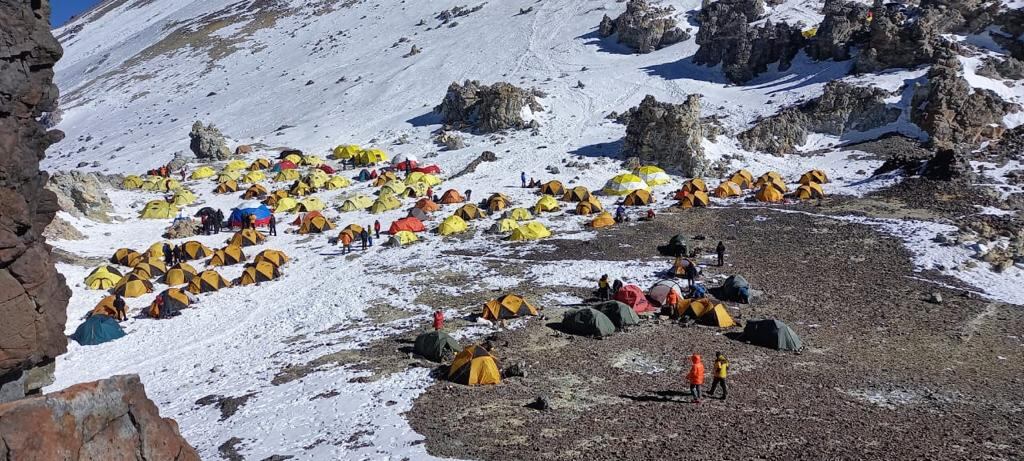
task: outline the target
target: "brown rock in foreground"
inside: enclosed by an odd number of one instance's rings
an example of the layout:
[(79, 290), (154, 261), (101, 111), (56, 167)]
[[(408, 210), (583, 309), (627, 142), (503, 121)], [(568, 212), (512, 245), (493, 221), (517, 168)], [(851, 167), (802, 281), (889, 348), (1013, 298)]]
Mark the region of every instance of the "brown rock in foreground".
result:
[(161, 418), (157, 408), (147, 397), (138, 376), (118, 376), (91, 383), (75, 385), (63, 391), (0, 405), (0, 459), (31, 461), (36, 460), (163, 460), (185, 461), (201, 459), (195, 451), (181, 436), (173, 419)]
[(67, 304), (70, 294), (63, 277), (57, 273), (42, 233), (58, 209), (54, 194), (44, 189), (48, 176), (38, 168), (47, 146), (63, 137), (60, 131), (47, 131), (37, 120), (43, 113), (55, 110), (57, 89), (53, 82), (53, 66), (63, 53), (50, 31), (48, 2), (35, 0), (0, 1), (0, 96), (0, 167), (0, 320), (0, 386), (11, 383), (2, 394), (17, 397), (22, 393), (38, 390), (19, 383), (24, 377), (22, 371), (50, 363), (67, 348), (64, 332)]

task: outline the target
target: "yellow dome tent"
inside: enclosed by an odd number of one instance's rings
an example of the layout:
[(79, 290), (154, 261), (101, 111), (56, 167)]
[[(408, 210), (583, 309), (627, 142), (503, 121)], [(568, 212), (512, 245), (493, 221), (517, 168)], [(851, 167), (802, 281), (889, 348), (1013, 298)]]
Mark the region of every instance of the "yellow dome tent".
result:
[(514, 208), (505, 212), (504, 217), (516, 220), (517, 221), (525, 221), (533, 219), (533, 216), (530, 211), (524, 208)]
[(478, 208), (475, 204), (465, 204), (455, 211), (455, 215), (456, 215), (466, 221), (469, 221), (483, 218), (486, 216), (484, 212)]
[(695, 191), (679, 201), (679, 206), (685, 209), (696, 207), (705, 207), (709, 206), (710, 202), (708, 195), (702, 191)]
[(499, 368), (496, 359), (483, 347), (479, 345), (466, 346), (460, 353), (456, 355), (449, 369), (448, 378), (453, 382), (466, 385), (488, 385), (499, 384), (501, 380)]
[(373, 179), (372, 184), (375, 187), (380, 187), (386, 184), (391, 181), (399, 181), (399, 179), (395, 173), (391, 171), (385, 171), (380, 173), (377, 177)]
[(133, 250), (126, 248), (120, 248), (112, 255), (110, 262), (120, 265), (131, 267), (140, 262), (143, 258), (141, 254)]
[(272, 168), (272, 163), (269, 159), (265, 158), (259, 158), (250, 163), (247, 168), (249, 171), (266, 170)]
[(753, 182), (754, 184), (753, 176), (751, 172), (745, 169), (740, 169), (734, 173), (730, 176), (729, 180), (744, 189), (752, 188), (754, 187)]
[(813, 169), (803, 174), (800, 178), (799, 183), (802, 185), (808, 185), (812, 183), (823, 184), (828, 183), (829, 179), (824, 171), (817, 169)]
[(261, 185), (257, 184), (253, 184), (243, 193), (242, 198), (245, 199), (256, 199), (264, 197), (268, 195), (267, 189)]
[(765, 184), (755, 195), (756, 200), (763, 202), (767, 202), (774, 203), (783, 201), (784, 198), (783, 193), (771, 185)]
[(193, 171), (190, 177), (191, 179), (196, 180), (206, 179), (214, 176), (217, 174), (214, 169), (208, 166), (200, 166)]
[(380, 195), (390, 194), (391, 195), (404, 195), (406, 189), (406, 185), (400, 181), (395, 180), (391, 180), (384, 184), (379, 191)]
[(602, 190), (605, 194), (612, 195), (626, 195), (635, 190), (648, 190), (651, 188), (639, 177), (630, 173), (623, 173), (614, 177), (608, 181)]
[(704, 325), (713, 326), (721, 328), (727, 328), (735, 326), (736, 324), (734, 320), (728, 312), (726, 308), (723, 304), (717, 304), (698, 318), (697, 322)]
[(542, 195), (538, 200), (535, 205), (533, 209), (534, 214), (539, 214), (543, 212), (551, 212), (558, 211), (560, 208), (558, 201), (551, 195)]
[(402, 230), (404, 231), (399, 231), (391, 236), (388, 240), (387, 244), (394, 246), (405, 246), (415, 242), (419, 240), (418, 236), (414, 232), (408, 231)]
[(167, 270), (166, 265), (162, 262), (156, 259), (149, 259), (139, 263), (133, 267), (132, 273), (136, 273), (140, 275), (140, 277), (147, 279), (153, 279), (164, 275)]
[(301, 175), (297, 170), (293, 169), (285, 169), (277, 173), (273, 178), (273, 182), (287, 182), (296, 181), (300, 179)]
[(187, 285), (197, 274), (197, 270), (187, 263), (179, 263), (167, 270), (161, 280), (161, 282), (169, 286)]
[(339, 242), (341, 241), (343, 234), (348, 234), (349, 237), (353, 242), (357, 240), (360, 234), (363, 230), (363, 228), (357, 224), (352, 223), (346, 226), (339, 234), (338, 238)]
[(159, 259), (163, 258), (164, 254), (163, 248), (165, 244), (169, 244), (169, 242), (161, 242), (159, 241), (152, 244), (142, 256), (145, 260), (152, 259)]
[(142, 178), (138, 176), (134, 175), (127, 175), (122, 182), (121, 187), (126, 190), (136, 190), (142, 188), (144, 182)]
[(546, 195), (556, 196), (560, 196), (565, 194), (565, 187), (560, 181), (556, 180), (551, 180), (541, 185), (540, 189), (540, 193)]
[(685, 298), (678, 301), (674, 309), (673, 315), (677, 317), (688, 317), (693, 319), (697, 319), (713, 309), (713, 304), (709, 298), (706, 297), (702, 298)]
[(325, 163), (323, 159), (315, 155), (304, 155), (301, 160), (301, 165), (306, 166), (315, 167), (319, 167)]
[(508, 294), (495, 299), (490, 300), (484, 304), (481, 316), (482, 318), (493, 321), (501, 319), (505, 319), (514, 318), (522, 316), (537, 316), (538, 310), (522, 297), (515, 294)]
[(295, 151), (287, 155), (282, 160), (286, 160), (298, 166), (302, 163), (302, 159), (301, 152)]
[(699, 191), (707, 193), (707, 186), (704, 180), (700, 178), (693, 178), (686, 181), (683, 186), (682, 189), (690, 193)]
[(261, 244), (266, 241), (266, 236), (262, 233), (256, 230), (247, 228), (239, 231), (234, 234), (229, 241), (229, 246), (246, 247)]
[(406, 177), (405, 182), (407, 184), (422, 183), (426, 184), (431, 187), (441, 184), (443, 182), (437, 176), (430, 174), (416, 171), (411, 173)]
[(191, 260), (203, 259), (209, 256), (213, 253), (213, 250), (200, 242), (192, 240), (194, 241), (187, 241), (181, 245), (181, 251), (184, 259)]
[(226, 171), (226, 172), (219, 173), (215, 179), (215, 182), (220, 183), (231, 181), (238, 181), (242, 176), (241, 171)]
[(641, 189), (631, 191), (624, 199), (622, 204), (625, 206), (645, 206), (651, 204), (654, 200), (652, 195), (649, 191)]
[(266, 180), (266, 174), (262, 171), (256, 170), (254, 171), (250, 171), (240, 178), (242, 182), (251, 184), (260, 182)]
[(122, 273), (112, 266), (104, 265), (96, 268), (86, 277), (84, 281), (87, 289), (94, 290), (108, 290), (116, 286), (122, 277)]
[(337, 175), (332, 176), (324, 183), (323, 188), (330, 190), (334, 190), (343, 188), (351, 186), (351, 181), (347, 178), (343, 176)]
[(513, 231), (519, 227), (519, 223), (515, 220), (510, 218), (502, 218), (491, 227), (490, 231), (496, 233), (509, 233)]
[(346, 160), (354, 158), (358, 153), (362, 151), (361, 147), (359, 145), (351, 144), (345, 145), (340, 145), (334, 148), (331, 157), (336, 160)]
[(510, 206), (510, 201), (506, 195), (499, 193), (494, 193), (486, 200), (488, 212), (494, 213), (505, 209)]
[(591, 227), (596, 229), (599, 228), (611, 227), (615, 224), (615, 220), (611, 214), (607, 212), (603, 212), (592, 220), (590, 223)]
[(183, 188), (176, 191), (172, 197), (172, 203), (176, 206), (186, 206), (195, 203), (197, 199), (196, 195), (189, 190)]
[(322, 188), (326, 184), (330, 177), (327, 173), (320, 169), (316, 169), (311, 172), (304, 177), (302, 180), (311, 186), (317, 188)]
[(309, 195), (313, 192), (312, 188), (309, 184), (305, 182), (300, 180), (295, 182), (289, 189), (289, 195), (297, 197), (301, 197)]
[(151, 282), (138, 274), (132, 273), (120, 279), (110, 293), (129, 298), (134, 298), (142, 296), (153, 291), (153, 286)]
[(406, 190), (404, 196), (417, 198), (420, 197), (425, 197), (430, 187), (427, 183), (418, 182), (417, 183), (407, 184)]
[(297, 212), (303, 213), (315, 211), (322, 211), (326, 206), (320, 198), (316, 197), (308, 197), (298, 202), (296, 209)]
[(388, 157), (384, 151), (379, 149), (365, 149), (355, 156), (355, 162), (359, 165), (370, 165), (387, 161)]
[(277, 200), (274, 206), (274, 211), (282, 213), (293, 212), (298, 206), (299, 202), (295, 199), (291, 197), (284, 197)]
[(195, 294), (211, 292), (216, 292), (223, 288), (230, 287), (230, 283), (217, 272), (213, 270), (205, 270), (194, 277), (188, 285), (187, 290)]
[(820, 183), (809, 183), (798, 187), (794, 194), (795, 197), (801, 200), (807, 200), (824, 198), (825, 194)]
[(509, 240), (514, 241), (521, 241), (543, 239), (551, 236), (551, 232), (542, 224), (536, 221), (532, 221), (521, 225), (515, 229), (509, 237)]
[(233, 193), (238, 191), (238, 185), (236, 181), (232, 180), (230, 180), (223, 182), (219, 183), (215, 189), (214, 188), (214, 193), (218, 194), (222, 194)]
[(379, 214), (388, 211), (400, 208), (402, 203), (392, 195), (385, 195), (380, 197), (369, 206), (369, 211), (373, 214)]
[(239, 171), (247, 169), (248, 165), (244, 160), (239, 159), (235, 159), (228, 162), (223, 168), (223, 172), (230, 172)]
[(340, 210), (348, 212), (368, 209), (374, 204), (374, 200), (368, 196), (362, 195), (357, 195), (344, 200)]
[(784, 183), (782, 176), (776, 171), (768, 171), (760, 176), (754, 183), (754, 187), (760, 187), (767, 183), (775, 182)]
[(596, 197), (591, 196), (586, 200), (579, 202), (575, 208), (575, 212), (580, 215), (588, 215), (604, 211), (603, 205), (600, 202)]
[(563, 194), (562, 199), (563, 201), (576, 202), (580, 202), (585, 201), (591, 198), (592, 196), (591, 192), (585, 187), (581, 186), (577, 186), (568, 190)]
[(663, 169), (652, 165), (640, 166), (635, 172), (635, 175), (642, 179), (645, 183), (651, 187), (669, 183), (671, 179)]
[(237, 283), (241, 286), (246, 286), (274, 280), (280, 276), (278, 267), (268, 262), (258, 262), (246, 266)]
[(290, 258), (283, 252), (278, 250), (268, 249), (262, 251), (255, 256), (254, 261), (257, 263), (266, 261), (279, 267), (288, 262)]
[(303, 221), (298, 231), (299, 234), (322, 233), (336, 228), (335, 224), (321, 215)]
[(466, 232), (468, 230), (468, 226), (463, 219), (456, 215), (452, 215), (443, 220), (438, 229), (438, 233), (443, 236)]
[(178, 213), (178, 206), (161, 199), (148, 202), (140, 213), (140, 218), (147, 219), (170, 219), (175, 217)]
[(226, 266), (238, 264), (245, 261), (246, 257), (240, 246), (236, 245), (229, 245), (221, 249), (215, 251), (213, 255), (207, 263), (208, 266)]
[(740, 196), (742, 195), (742, 191), (741, 187), (737, 184), (731, 181), (723, 181), (714, 191), (714, 196), (721, 198), (727, 198)]

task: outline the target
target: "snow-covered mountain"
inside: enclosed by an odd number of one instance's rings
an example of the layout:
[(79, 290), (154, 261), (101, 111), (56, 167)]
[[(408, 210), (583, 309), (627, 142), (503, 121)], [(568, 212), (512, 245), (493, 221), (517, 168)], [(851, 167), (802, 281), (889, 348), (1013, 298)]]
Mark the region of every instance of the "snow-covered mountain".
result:
[[(868, 179), (881, 160), (834, 145), (892, 130), (923, 138), (905, 114), (914, 84), (923, 80), (927, 67), (848, 76), (852, 61), (814, 61), (801, 51), (785, 72), (773, 67), (744, 86), (729, 84), (719, 68), (699, 66), (690, 59), (698, 48), (693, 37), (647, 54), (637, 54), (596, 32), (603, 15), (618, 16), (625, 6), (613, 0), (508, 0), (467, 3), (451, 0), (108, 0), (55, 32), (66, 52), (56, 68), (64, 141), (51, 147), (43, 167), (139, 174), (189, 150), (189, 132), (195, 120), (215, 124), (235, 144), (289, 147), (321, 155), (340, 144), (353, 143), (431, 159), (450, 177), (489, 149), (498, 157), (440, 187), (477, 190), (474, 197), (501, 190), (522, 206), (532, 205), (536, 195), (518, 187), (520, 173), (598, 189), (621, 168), (619, 152), (626, 127), (606, 116), (633, 108), (647, 95), (678, 104), (689, 94), (702, 94), (702, 115), (720, 119), (723, 135), (702, 142), (709, 160), (755, 171), (778, 170), (791, 180), (811, 167), (825, 168), (836, 181), (825, 186), (829, 194), (860, 195), (892, 184), (894, 177)], [(514, 256), (516, 248), (494, 246), (494, 238), (475, 228), (473, 237), (454, 243), (433, 238), (399, 252), (373, 252), (345, 259), (325, 238), (282, 233), (265, 247), (283, 249), (295, 257), (278, 282), (204, 295), (201, 308), (167, 321), (129, 321), (127, 338), (89, 349), (72, 344), (59, 361), (56, 388), (117, 373), (139, 373), (163, 413), (178, 420), (186, 437), (209, 459), (226, 445), (256, 460), (277, 454), (309, 459), (429, 459), (421, 439), (401, 417), (431, 379), (426, 369), (400, 370), (376, 381), (347, 361), (346, 352), (423, 323), (434, 307), (418, 298), (424, 274), (459, 273), (473, 283), (436, 289), (447, 294), (510, 288), (518, 283), (488, 265), (452, 252), (454, 248)], [(821, 95), (825, 84), (839, 79), (896, 92), (889, 102), (904, 111), (898, 120), (866, 135), (814, 135), (802, 149), (818, 155), (771, 156), (744, 151), (734, 137), (758, 118)], [(536, 114), (539, 129), (482, 135), (464, 134), (468, 148), (441, 152), (433, 139), (442, 122), (433, 111), (451, 83), (469, 79), (538, 88), (545, 111)], [(56, 247), (89, 257), (106, 258), (118, 247), (146, 248), (159, 239), (168, 222), (136, 219), (140, 205), (160, 194), (132, 191), (113, 191), (115, 214), (126, 221), (106, 224), (61, 215), (89, 236), (85, 241), (54, 241)], [(969, 256), (967, 249), (940, 249), (928, 239), (952, 226), (921, 221), (906, 225), (882, 220), (869, 222), (916, 245), (915, 263), (952, 267)], [(88, 268), (61, 265), (75, 292), (69, 310), (69, 333), (104, 294), (81, 288)], [(791, 0), (767, 8), (767, 19), (816, 25), (822, 19), (820, 0)], [(1022, 271), (1000, 276), (980, 268), (956, 275), (1009, 302), (1024, 302), (1006, 283)], [(598, 264), (606, 272), (644, 283), (655, 280), (640, 264), (582, 261), (557, 266), (574, 277)], [(974, 74), (978, 59), (963, 57), (970, 83), (993, 90), (1011, 102), (1024, 103), (1024, 85), (1012, 86)], [(565, 238), (592, 239), (584, 218), (567, 214), (539, 220)], [(237, 195), (212, 195), (209, 180), (185, 183), (202, 197), (186, 214), (206, 205), (228, 210), (239, 203)], [(406, 211), (340, 213), (331, 209), (324, 213), (341, 224), (391, 223)], [(247, 397), (237, 416), (223, 423), (216, 408), (195, 403), (208, 395)], [(669, 0), (681, 27), (695, 33), (699, 0)], [(378, 322), (368, 313), (384, 304), (401, 307), (409, 317)], [(361, 185), (320, 195), (330, 206), (351, 193), (373, 193), (373, 188)], [(312, 364), (291, 379), (279, 378), (291, 364)], [(199, 238), (210, 246), (222, 246), (224, 235)], [(1019, 114), (1006, 116), (1006, 126), (1018, 126), (1024, 119)], [(468, 338), (485, 330), (474, 326), (458, 333)], [(152, 300), (151, 295), (130, 302), (137, 310)], [(663, 193), (684, 180), (676, 174)], [(277, 154), (262, 149), (250, 158)], [(953, 37), (966, 43), (979, 37)]]

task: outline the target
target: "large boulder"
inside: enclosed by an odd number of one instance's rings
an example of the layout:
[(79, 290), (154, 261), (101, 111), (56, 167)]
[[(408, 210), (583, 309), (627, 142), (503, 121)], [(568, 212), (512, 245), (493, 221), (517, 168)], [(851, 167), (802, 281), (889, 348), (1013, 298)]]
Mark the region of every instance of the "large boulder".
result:
[(74, 170), (67, 173), (57, 173), (50, 177), (46, 188), (55, 193), (60, 209), (73, 215), (83, 217), (102, 222), (111, 222), (108, 214), (113, 212), (112, 204), (104, 189), (104, 184), (95, 173), (90, 173)]
[(626, 6), (626, 11), (613, 20), (605, 14), (599, 26), (599, 34), (603, 37), (608, 37), (616, 33), (618, 42), (627, 45), (639, 53), (649, 53), (657, 49), (688, 39), (689, 35), (677, 26), (677, 21), (671, 16), (674, 11), (673, 7), (651, 7), (646, 0), (629, 0)]
[(838, 61), (850, 59), (850, 48), (857, 43), (862, 43), (866, 41), (870, 23), (868, 19), (869, 10), (868, 6), (860, 3), (844, 0), (826, 0), (822, 11), (824, 18), (817, 28), (816, 34), (809, 42), (807, 48), (807, 54), (818, 60), (825, 60), (832, 59)]
[(780, 71), (786, 71), (806, 41), (799, 27), (782, 22), (777, 24), (770, 21), (757, 25), (751, 25), (764, 11), (763, 1), (759, 0), (720, 0), (716, 2), (705, 2), (699, 13), (700, 26), (695, 41), (700, 46), (693, 58), (694, 63), (710, 66), (721, 65), (725, 76), (733, 83), (742, 84), (767, 71), (769, 64), (777, 63)]
[[(63, 278), (55, 269), (50, 250), (41, 234), (59, 209), (54, 193), (44, 188), (49, 176), (38, 168), (48, 146), (62, 139), (64, 133), (47, 130), (37, 121), (43, 113), (55, 110), (58, 91), (53, 82), (53, 66), (63, 53), (50, 31), (48, 1), (0, 1), (0, 106), (0, 385), (24, 380), (28, 369), (47, 366), (66, 350), (65, 323), (70, 292)], [(21, 393), (34, 391), (48, 382), (35, 380), (36, 384), (21, 387)]]
[(628, 120), (623, 148), (623, 157), (637, 157), (642, 162), (678, 167), (685, 176), (698, 177), (703, 176), (708, 167), (701, 144), (704, 137), (704, 132), (700, 114), (700, 95), (688, 95), (684, 103), (678, 104), (659, 102), (651, 95), (647, 95), (639, 106), (630, 109), (627, 116)]
[(450, 85), (442, 102), (434, 110), (441, 115), (443, 123), (458, 129), (470, 128), (482, 132), (493, 132), (508, 129), (520, 129), (527, 128), (536, 123), (531, 114), (543, 111), (535, 91), (523, 89), (505, 82), (499, 82), (492, 85), (484, 85), (477, 81), (466, 81), (462, 84), (454, 82)]
[(858, 73), (869, 73), (891, 68), (912, 68), (933, 61), (941, 50), (952, 45), (941, 35), (954, 25), (946, 21), (950, 18), (936, 9), (909, 9), (898, 3), (882, 4), (879, 0), (872, 9), (873, 16), (868, 33), (868, 38), (854, 64), (853, 70)]
[(900, 109), (886, 103), (885, 99), (892, 95), (888, 92), (877, 88), (856, 86), (840, 81), (835, 81), (827, 83), (822, 95), (796, 107), (787, 108), (777, 114), (758, 121), (752, 128), (739, 134), (738, 138), (744, 149), (767, 152), (778, 155), (792, 153), (800, 146), (806, 143), (808, 132), (815, 132), (839, 136), (852, 131), (868, 131), (896, 121), (901, 113)]
[(983, 141), (998, 138), (1005, 129), (1003, 118), (1008, 113), (1020, 110), (1019, 106), (1003, 101), (994, 91), (978, 88), (972, 88), (962, 75), (961, 64), (955, 55), (949, 55), (935, 63), (929, 70), (926, 82), (915, 89), (910, 110), (910, 119), (929, 134), (932, 146), (942, 149), (949, 149), (962, 144), (975, 145)]
[(198, 160), (211, 161), (225, 160), (231, 157), (231, 151), (227, 146), (225, 138), (221, 132), (212, 124), (204, 126), (201, 121), (196, 121), (193, 125), (190, 134), (190, 149)]
[(200, 459), (196, 451), (181, 437), (177, 424), (171, 419), (161, 418), (158, 409), (147, 397), (138, 375), (118, 376), (95, 382), (76, 385), (62, 391), (42, 396), (24, 399), (0, 405), (0, 459), (33, 461), (56, 460), (151, 460), (188, 461)]

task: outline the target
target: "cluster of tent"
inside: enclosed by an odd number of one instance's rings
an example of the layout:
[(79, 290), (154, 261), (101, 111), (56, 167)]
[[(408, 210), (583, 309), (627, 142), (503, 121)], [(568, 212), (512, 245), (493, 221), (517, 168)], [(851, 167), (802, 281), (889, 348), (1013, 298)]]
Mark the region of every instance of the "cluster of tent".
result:
[(824, 198), (825, 194), (822, 185), (829, 182), (828, 176), (824, 171), (816, 169), (804, 173), (799, 179), (799, 185), (792, 193), (785, 181), (779, 173), (774, 171), (769, 171), (755, 179), (748, 170), (740, 169), (732, 174), (716, 188), (711, 192), (715, 196), (721, 198), (741, 197), (745, 190), (754, 190), (754, 201), (774, 203), (783, 201), (787, 196), (799, 200), (807, 200)]

